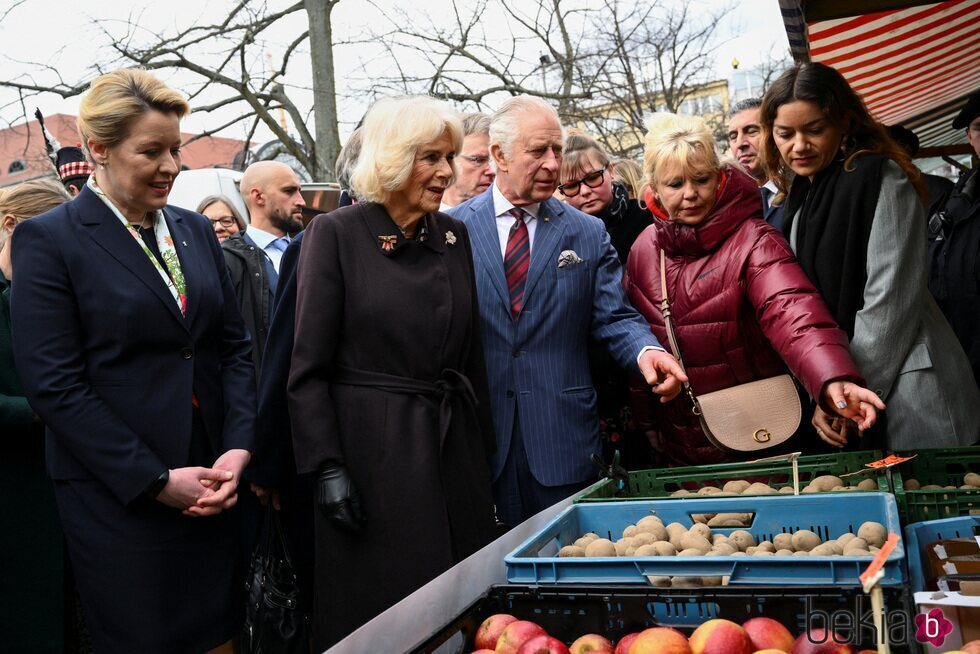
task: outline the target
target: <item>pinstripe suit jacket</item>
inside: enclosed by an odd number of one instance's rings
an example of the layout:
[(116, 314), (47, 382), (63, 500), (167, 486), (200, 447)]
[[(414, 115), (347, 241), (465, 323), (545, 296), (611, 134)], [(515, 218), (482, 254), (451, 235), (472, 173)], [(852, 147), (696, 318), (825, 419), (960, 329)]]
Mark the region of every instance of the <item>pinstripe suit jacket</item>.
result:
[[(591, 379), (587, 350), (590, 335), (605, 347), (622, 367), (637, 370), (636, 356), (644, 346), (660, 346), (646, 322), (628, 303), (621, 285), (622, 269), (602, 221), (551, 198), (542, 203), (533, 244), (522, 309), (516, 321), (511, 313), (496, 223), (492, 188), (449, 212), (466, 224), (471, 236), (497, 450), (491, 463), (494, 480), (500, 475), (510, 447), (515, 421), (518, 417), (530, 469), (538, 481), (547, 487), (585, 481), (595, 472), (589, 457), (600, 449), (595, 391)], [(574, 251), (583, 262), (558, 268), (558, 256), (566, 250)]]

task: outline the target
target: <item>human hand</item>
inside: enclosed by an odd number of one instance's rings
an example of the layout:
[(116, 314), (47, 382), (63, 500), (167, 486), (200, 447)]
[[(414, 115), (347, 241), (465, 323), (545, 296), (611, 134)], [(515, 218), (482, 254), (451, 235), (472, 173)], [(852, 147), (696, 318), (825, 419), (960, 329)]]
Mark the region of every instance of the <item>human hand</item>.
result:
[(345, 467), (341, 465), (328, 465), (320, 470), (317, 482), (317, 489), (316, 502), (326, 517), (338, 525), (351, 532), (357, 533), (361, 531), (365, 518), (361, 508), (359, 496)]
[(681, 391), (684, 383), (689, 381), (679, 363), (673, 356), (662, 350), (653, 349), (643, 352), (638, 362), (641, 373), (654, 392), (661, 396), (660, 401), (664, 404), (675, 398)]
[(194, 506), (198, 500), (211, 490), (208, 486), (228, 481), (233, 477), (231, 471), (199, 467), (184, 467), (170, 470), (167, 483), (157, 496), (156, 500), (170, 507), (182, 510), (186, 514), (190, 507)]
[(877, 416), (877, 410), (884, 410), (885, 406), (881, 399), (872, 391), (851, 382), (844, 381), (830, 382), (825, 386), (823, 397), (827, 405), (833, 407), (839, 416), (854, 421), (861, 432), (875, 424)]
[(259, 486), (251, 482), (250, 487), (251, 491), (256, 495), (263, 507), (267, 506), (270, 500), (271, 500), (273, 508), (277, 511), (281, 510), (280, 498), (280, 494), (277, 488)]
[(828, 414), (818, 405), (816, 408), (811, 422), (818, 436), (825, 442), (837, 448), (843, 448), (846, 444), (850, 428), (849, 421)]
[(237, 489), (242, 472), (249, 462), (251, 455), (246, 449), (233, 449), (227, 451), (218, 458), (211, 468), (217, 470), (222, 470), (232, 473), (231, 478), (219, 481), (201, 481), (208, 489), (197, 501), (194, 506), (188, 507), (185, 513), (189, 515), (213, 515), (223, 510), (232, 508), (237, 502)]

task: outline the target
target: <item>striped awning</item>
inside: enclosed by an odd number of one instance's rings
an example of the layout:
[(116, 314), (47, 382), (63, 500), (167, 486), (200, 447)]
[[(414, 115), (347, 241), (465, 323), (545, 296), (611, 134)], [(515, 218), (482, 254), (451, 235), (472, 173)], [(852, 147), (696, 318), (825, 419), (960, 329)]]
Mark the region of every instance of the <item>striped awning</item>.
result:
[(913, 130), (919, 137), (921, 147), (941, 146), (966, 142), (964, 130), (952, 130), (951, 121), (966, 102), (966, 96), (980, 88), (980, 0), (948, 0), (880, 10), (887, 2), (853, 2), (854, 11), (863, 13), (849, 16), (822, 18), (820, 0), (779, 0), (795, 59), (816, 61), (832, 66), (841, 72), (861, 95), (875, 118), (886, 124), (901, 124)]

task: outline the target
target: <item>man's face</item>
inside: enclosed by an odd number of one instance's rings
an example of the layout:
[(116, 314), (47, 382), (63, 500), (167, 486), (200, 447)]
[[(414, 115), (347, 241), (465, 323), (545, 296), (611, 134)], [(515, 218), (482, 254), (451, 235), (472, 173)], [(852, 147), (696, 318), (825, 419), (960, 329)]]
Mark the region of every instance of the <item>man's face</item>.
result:
[(451, 200), (455, 204), (459, 204), (482, 193), (493, 183), (494, 173), (490, 165), (489, 152), (489, 136), (485, 134), (472, 134), (465, 137), (463, 141), (462, 150), (455, 159), (459, 171), (455, 182), (447, 191), (447, 200)]
[(977, 156), (980, 157), (980, 116), (976, 116), (970, 123), (967, 128), (967, 137)]
[(301, 194), (301, 185), (294, 172), (286, 166), (276, 169), (271, 175), (263, 190), (267, 218), (272, 226), (288, 234), (294, 234), (302, 229), (302, 210), (305, 206), (305, 202)]
[(551, 197), (557, 188), (562, 156), (563, 141), (561, 127), (555, 116), (544, 110), (529, 110), (521, 114), (518, 132), (509, 155), (505, 155), (499, 144), (491, 145), (491, 153), (497, 166), (497, 183), (503, 195), (516, 206), (523, 206), (544, 201)]
[(757, 180), (761, 180), (764, 176), (759, 155), (759, 146), (761, 133), (759, 108), (753, 108), (744, 110), (734, 115), (729, 122), (728, 134), (730, 146), (733, 154), (737, 159)]

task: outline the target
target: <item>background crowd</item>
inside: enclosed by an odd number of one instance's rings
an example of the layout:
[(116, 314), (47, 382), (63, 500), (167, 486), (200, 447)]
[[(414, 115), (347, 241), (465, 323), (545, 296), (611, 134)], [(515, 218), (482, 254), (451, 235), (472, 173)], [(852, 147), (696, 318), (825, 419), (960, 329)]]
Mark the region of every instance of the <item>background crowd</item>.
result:
[[(699, 421), (693, 397), (790, 373), (806, 417), (783, 449), (809, 452), (837, 448), (907, 449), (974, 444), (980, 437), (980, 230), (976, 166), (953, 185), (926, 184), (897, 133), (876, 122), (840, 73), (822, 64), (800, 64), (784, 72), (762, 97), (732, 107), (726, 157), (700, 118), (657, 113), (648, 120), (643, 162), (613, 161), (596, 140), (563, 126), (554, 107), (539, 98), (513, 97), (491, 114), (460, 114), (445, 103), (422, 97), (387, 98), (372, 107), (336, 161), (346, 206), (315, 218), (303, 232), (301, 185), (288, 165), (253, 163), (240, 178), (247, 221), (230, 197), (206, 196), (193, 211), (169, 205), (167, 196), (180, 169), (180, 120), (189, 109), (182, 95), (143, 70), (117, 70), (94, 81), (79, 110), (82, 147), (63, 182), (31, 181), (0, 192), (0, 421), (5, 433), (3, 467), (16, 484), (23, 539), (5, 538), (5, 559), (28, 592), (25, 613), (58, 618), (76, 589), (96, 652), (232, 652), (242, 627), (244, 572), (264, 511), (278, 510), (296, 565), (314, 651), (321, 651), (517, 524), (596, 480), (595, 458), (621, 452), (628, 467), (707, 464), (732, 459)], [(980, 96), (976, 92), (956, 119), (980, 158)], [(28, 652), (43, 625), (22, 620), (12, 638)], [(62, 531), (73, 581), (64, 587)]]

